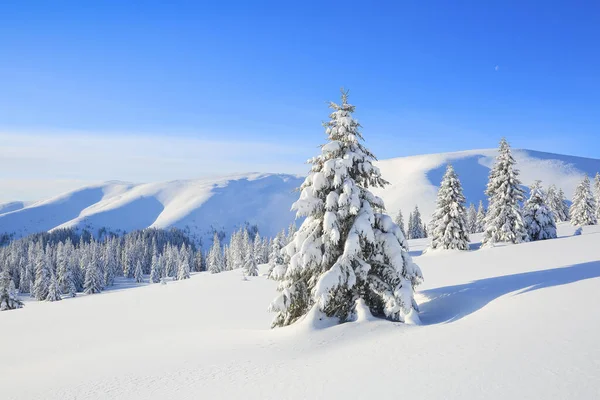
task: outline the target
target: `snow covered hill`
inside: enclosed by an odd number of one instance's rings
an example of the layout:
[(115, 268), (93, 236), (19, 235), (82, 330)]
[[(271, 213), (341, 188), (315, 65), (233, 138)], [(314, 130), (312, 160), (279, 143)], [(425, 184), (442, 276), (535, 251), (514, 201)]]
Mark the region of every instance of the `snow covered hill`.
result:
[(87, 187), (46, 200), (15, 211), (0, 214), (0, 232), (16, 233), (17, 237), (36, 232), (68, 227), (87, 228), (94, 232), (102, 226), (114, 231), (128, 231), (149, 227), (164, 228), (175, 227), (187, 230), (196, 237), (212, 237), (213, 229), (229, 232), (244, 223), (257, 224), (264, 235), (274, 236), (282, 227), (282, 222), (289, 223), (294, 216), (289, 207), (298, 196), (294, 191), (304, 179), (292, 175), (274, 174), (249, 174), (214, 179), (205, 179), (142, 184), (111, 182), (95, 186)]
[[(222, 178), (142, 184), (111, 182), (74, 191), (44, 201), (28, 204), (0, 205), (0, 232), (13, 233), (19, 236), (60, 227), (87, 227), (93, 230), (104, 227), (114, 230), (127, 231), (149, 227), (189, 229), (192, 234), (206, 238), (214, 228), (228, 232), (246, 222), (258, 225), (261, 234), (271, 236), (293, 221), (294, 215), (288, 210), (298, 194), (292, 191), (304, 181), (300, 177), (281, 174), (249, 174)], [(397, 158), (378, 162), (384, 178), (392, 184), (385, 189), (373, 191), (384, 198), (389, 213), (393, 215), (401, 208), (406, 215), (418, 204), (426, 221), (433, 211), (437, 189), (447, 162), (452, 162), (462, 182), (467, 201), (475, 203), (483, 199), (488, 173), (496, 154), (496, 149), (490, 149)], [(600, 160), (545, 153), (528, 150), (514, 150), (524, 185), (528, 185), (537, 179), (541, 179), (544, 185), (555, 184), (563, 189), (569, 199), (583, 174), (593, 175), (600, 170)]]
[(66, 299), (58, 303), (28, 302), (23, 309), (0, 313), (4, 346), (0, 358), (3, 399), (132, 399), (321, 399), (367, 398), (384, 399), (596, 399), (600, 392), (600, 309), (594, 305), (600, 303), (600, 226), (585, 227), (581, 236), (572, 236), (574, 228), (562, 223), (558, 239), (466, 252), (446, 252), (418, 256), (426, 240), (410, 242), (426, 280), (416, 297), (420, 305), (422, 326), (413, 326), (373, 319), (363, 312), (359, 321), (326, 328), (311, 327), (302, 321), (291, 327), (269, 330), (272, 315), (265, 310), (275, 294), (276, 283), (261, 276), (243, 280), (240, 269), (215, 275), (200, 273), (187, 280)]

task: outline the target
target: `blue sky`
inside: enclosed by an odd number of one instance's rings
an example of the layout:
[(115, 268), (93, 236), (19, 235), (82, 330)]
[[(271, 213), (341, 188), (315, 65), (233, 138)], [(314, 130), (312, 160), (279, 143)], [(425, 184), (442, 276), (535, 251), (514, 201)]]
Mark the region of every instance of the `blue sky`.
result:
[[(41, 179), (77, 182), (111, 179), (172, 179), (247, 170), (277, 169), (283, 172), (302, 172), (307, 168), (302, 163), (325, 138), (319, 122), (327, 118), (326, 100), (337, 100), (340, 86), (349, 87), (368, 145), (379, 158), (497, 146), (500, 136), (506, 136), (514, 147), (600, 158), (600, 51), (600, 2), (441, 1), (437, 2), (314, 2), (214, 1), (208, 2), (16, 1), (0, 3), (0, 131), (4, 156), (14, 166), (30, 163), (18, 178), (22, 187)], [(142, 166), (146, 173), (131, 173), (131, 162), (116, 171), (89, 168), (76, 173), (74, 162), (62, 169), (53, 169), (59, 152), (63, 165), (71, 150), (103, 159), (101, 149), (82, 145), (80, 138), (101, 139), (108, 150), (125, 136), (154, 142), (152, 149), (195, 141), (199, 157), (209, 160), (192, 171), (173, 168), (170, 175), (159, 172), (163, 159), (151, 152)], [(5, 183), (16, 176), (3, 170), (0, 182), (5, 197), (35, 196), (35, 189), (17, 189)], [(52, 153), (38, 149), (35, 160), (21, 155), (30, 146), (60, 141), (65, 150)], [(216, 149), (234, 149), (231, 153), (215, 157)], [(247, 155), (242, 150), (249, 145), (260, 155)], [(169, 156), (177, 159), (177, 148)]]

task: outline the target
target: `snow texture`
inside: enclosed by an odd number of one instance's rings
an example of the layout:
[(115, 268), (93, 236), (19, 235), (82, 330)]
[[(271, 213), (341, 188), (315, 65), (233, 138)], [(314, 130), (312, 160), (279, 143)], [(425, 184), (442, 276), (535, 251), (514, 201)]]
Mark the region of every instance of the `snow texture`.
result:
[[(421, 325), (398, 324), (371, 318), (363, 305), (357, 303), (355, 322), (332, 326), (327, 319), (306, 319), (290, 327), (270, 330), (271, 316), (264, 308), (275, 292), (277, 283), (262, 275), (242, 282), (239, 270), (217, 274), (193, 273), (191, 279), (129, 289), (113, 290), (97, 295), (67, 298), (55, 303), (28, 301), (23, 309), (0, 312), (3, 346), (0, 362), (3, 400), (117, 399), (144, 400), (216, 398), (275, 399), (359, 398), (396, 399), (400, 390), (404, 399), (595, 399), (600, 391), (600, 346), (600, 310), (592, 305), (600, 303), (600, 253), (597, 246), (600, 226), (583, 226), (582, 235), (572, 236), (576, 228), (568, 224), (558, 224), (559, 239), (464, 252), (453, 252), (414, 257), (428, 278), (416, 294)], [(411, 250), (429, 246), (428, 239), (410, 241)], [(472, 246), (477, 247), (482, 235), (472, 235)], [(361, 384), (332, 384), (336, 382), (357, 382)], [(269, 267), (263, 264), (260, 269), (263, 275)]]

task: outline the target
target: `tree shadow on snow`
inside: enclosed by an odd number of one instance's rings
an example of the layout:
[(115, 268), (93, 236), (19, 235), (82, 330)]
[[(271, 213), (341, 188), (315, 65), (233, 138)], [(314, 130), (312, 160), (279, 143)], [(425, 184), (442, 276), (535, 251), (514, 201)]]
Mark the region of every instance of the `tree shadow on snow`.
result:
[(420, 305), (420, 319), (424, 325), (454, 322), (475, 312), (482, 308), (492, 301), (508, 293), (519, 291), (516, 295), (550, 287), (563, 285), (583, 280), (600, 277), (600, 261), (595, 261), (558, 268), (483, 279), (464, 284), (431, 289), (420, 293), (430, 300)]

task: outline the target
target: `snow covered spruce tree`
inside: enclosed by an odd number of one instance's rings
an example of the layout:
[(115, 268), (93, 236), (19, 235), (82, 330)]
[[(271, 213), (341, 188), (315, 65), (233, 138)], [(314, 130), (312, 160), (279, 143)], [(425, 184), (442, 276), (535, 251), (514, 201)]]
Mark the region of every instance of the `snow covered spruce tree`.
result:
[(62, 299), (61, 296), (58, 280), (55, 273), (53, 272), (52, 271), (51, 275), (48, 288), (48, 294), (45, 300), (50, 302), (59, 301)]
[(597, 224), (597, 219), (595, 213), (596, 207), (590, 185), (590, 181), (587, 174), (583, 180), (576, 189), (570, 211), (570, 215), (571, 223), (575, 226), (580, 226), (593, 225)]
[(271, 241), (271, 246), (269, 258), (269, 266), (268, 277), (271, 279), (278, 279), (282, 277), (285, 271), (281, 269), (284, 264), (284, 258), (282, 252), (283, 247), (283, 243), (286, 239), (284, 234), (281, 232)]
[(191, 272), (190, 260), (185, 244), (182, 247), (182, 250), (178, 261), (177, 280), (190, 279), (190, 270)]
[(347, 92), (342, 92), (342, 104), (329, 103), (333, 111), (325, 125), (328, 142), (321, 147), (321, 154), (308, 161), (313, 167), (301, 187), (300, 199), (291, 206), (297, 213), (297, 217), (307, 217), (284, 250), (290, 257), (290, 261), (280, 282), (278, 295), (269, 308), (277, 314), (273, 322), (274, 327), (292, 324), (312, 310), (310, 318), (332, 317), (341, 322), (352, 320), (355, 315), (357, 301), (366, 305), (373, 315), (396, 321), (409, 321), (416, 317), (417, 304), (414, 299), (414, 289), (422, 280), (421, 271), (408, 254), (400, 228), (385, 214), (383, 201), (370, 192), (369, 187), (383, 187), (388, 183), (381, 177), (379, 169), (373, 166), (374, 155), (363, 146), (359, 123), (352, 117), (355, 107), (347, 103)]
[(16, 308), (20, 308), (24, 305), (19, 299), (15, 288), (14, 283), (10, 275), (9, 270), (6, 264), (0, 273), (0, 311), (16, 309)]
[(555, 185), (551, 185), (548, 189), (546, 196), (546, 204), (554, 214), (555, 220), (560, 222), (569, 220), (568, 213), (568, 206), (566, 206), (566, 201), (564, 198), (564, 193), (562, 189), (558, 192)]
[(514, 166), (516, 162), (512, 155), (508, 142), (502, 137), (499, 149), (499, 154), (490, 173), (486, 193), (489, 200), (489, 205), (485, 223), (485, 228), (482, 247), (491, 247), (498, 242), (521, 243), (527, 241), (528, 237), (520, 206), (524, 198), (523, 191), (520, 187), (519, 172)]
[(398, 212), (395, 219), (395, 223), (397, 224), (403, 235), (405, 239), (407, 238), (404, 224), (404, 220), (403, 215), (401, 210), (398, 210)]
[(530, 188), (530, 196), (525, 205), (523, 215), (528, 231), (529, 240), (534, 241), (541, 240), (552, 239), (557, 237), (555, 217), (553, 212), (547, 205), (545, 201), (545, 196), (541, 186), (541, 183), (538, 179)]
[(101, 292), (102, 288), (101, 279), (95, 255), (91, 255), (86, 264), (85, 271), (84, 294), (93, 294)]
[(467, 222), (468, 232), (472, 234), (477, 232), (477, 211), (474, 204), (472, 203), (471, 202), (467, 211)]
[(414, 210), (410, 215), (409, 226), (408, 239), (418, 239), (427, 237), (425, 230), (425, 226), (422, 221), (420, 211), (417, 205)]
[(258, 267), (253, 245), (250, 242), (248, 246), (247, 245), (244, 261), (244, 271), (245, 275), (250, 276), (258, 276)]
[(475, 233), (479, 233), (484, 231), (485, 227), (486, 210), (485, 209), (483, 205), (483, 201), (480, 200), (478, 207), (477, 216), (476, 228)]
[[(210, 273), (219, 273), (225, 270), (223, 255), (221, 248), (219, 235), (215, 231), (213, 239), (213, 244), (210, 249), (207, 258), (207, 268)], [(233, 236), (232, 239), (233, 242)]]
[(460, 181), (452, 166), (448, 165), (440, 186), (437, 197), (437, 205), (436, 210), (433, 215), (432, 225), (432, 239), (430, 247), (431, 250), (440, 249), (469, 250), (469, 240), (465, 199)]

